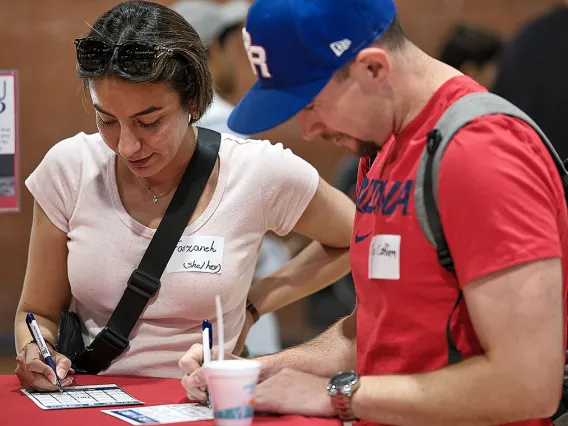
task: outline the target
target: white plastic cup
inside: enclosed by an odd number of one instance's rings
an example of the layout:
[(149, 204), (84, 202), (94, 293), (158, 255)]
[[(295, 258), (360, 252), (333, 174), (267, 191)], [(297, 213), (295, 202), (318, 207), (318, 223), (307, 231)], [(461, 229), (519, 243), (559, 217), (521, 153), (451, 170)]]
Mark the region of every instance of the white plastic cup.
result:
[(203, 365), (204, 373), (207, 383), (208, 389), (211, 394), (211, 400), (216, 426), (251, 426), (254, 414), (254, 395), (260, 372), (260, 362), (252, 360), (224, 360), (222, 361), (212, 361)]

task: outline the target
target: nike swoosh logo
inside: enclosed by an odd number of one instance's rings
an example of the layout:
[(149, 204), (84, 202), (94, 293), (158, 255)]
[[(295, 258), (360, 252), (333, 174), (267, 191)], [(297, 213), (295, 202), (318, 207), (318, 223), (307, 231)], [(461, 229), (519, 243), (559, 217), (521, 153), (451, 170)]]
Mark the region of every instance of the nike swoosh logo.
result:
[(354, 239), (356, 244), (359, 243), (369, 237), (372, 233), (373, 232), (370, 232), (364, 235), (360, 236), (356, 234)]

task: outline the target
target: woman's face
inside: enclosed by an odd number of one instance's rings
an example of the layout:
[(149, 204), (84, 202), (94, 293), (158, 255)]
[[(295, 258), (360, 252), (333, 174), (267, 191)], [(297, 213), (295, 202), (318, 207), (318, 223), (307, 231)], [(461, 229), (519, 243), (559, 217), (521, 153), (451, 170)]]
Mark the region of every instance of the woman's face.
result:
[(96, 111), (98, 128), (105, 142), (125, 163), (134, 174), (141, 177), (150, 177), (159, 172), (171, 162), (178, 152), (183, 143), (187, 142), (188, 133), (191, 129), (188, 123), (188, 112), (181, 107), (179, 94), (171, 89), (167, 83), (151, 84), (130, 83), (111, 77), (89, 81), (89, 89), (93, 105)]

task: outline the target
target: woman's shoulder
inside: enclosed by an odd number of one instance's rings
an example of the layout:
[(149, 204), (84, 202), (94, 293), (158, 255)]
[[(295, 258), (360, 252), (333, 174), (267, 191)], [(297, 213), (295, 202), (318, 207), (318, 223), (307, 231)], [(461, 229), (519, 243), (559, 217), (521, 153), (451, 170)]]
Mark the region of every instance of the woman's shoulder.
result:
[(273, 145), (269, 140), (254, 139), (243, 135), (238, 135), (231, 133), (225, 132), (221, 132), (221, 140), (224, 145), (237, 150), (245, 150), (252, 151), (262, 149), (262, 147), (268, 145)]
[(263, 139), (254, 139), (243, 136), (239, 136), (229, 133), (221, 133), (222, 143), (222, 150), (223, 150), (232, 156), (239, 156), (243, 157), (250, 162), (252, 156), (276, 156), (287, 155), (296, 156), (292, 151), (292, 150), (286, 147), (280, 142), (273, 142)]
[(47, 152), (52, 155), (56, 154), (64, 156), (77, 156), (84, 150), (90, 151), (92, 152), (101, 151), (101, 148), (105, 146), (102, 138), (99, 133), (87, 134), (83, 132), (80, 132), (74, 135), (56, 142)]
[(222, 134), (221, 154), (229, 160), (231, 165), (236, 165), (240, 173), (248, 172), (252, 175), (259, 173), (264, 175), (268, 174), (278, 178), (291, 173), (298, 173), (301, 175), (308, 175), (312, 178), (317, 180), (317, 171), (313, 166), (280, 142), (274, 143), (268, 140), (254, 139), (239, 137), (226, 133)]
[(98, 162), (103, 161), (110, 155), (112, 155), (112, 151), (108, 149), (99, 133), (88, 134), (81, 132), (75, 135), (62, 140), (54, 144), (48, 151), (44, 159), (47, 162), (59, 164), (68, 168), (80, 167), (85, 160)]

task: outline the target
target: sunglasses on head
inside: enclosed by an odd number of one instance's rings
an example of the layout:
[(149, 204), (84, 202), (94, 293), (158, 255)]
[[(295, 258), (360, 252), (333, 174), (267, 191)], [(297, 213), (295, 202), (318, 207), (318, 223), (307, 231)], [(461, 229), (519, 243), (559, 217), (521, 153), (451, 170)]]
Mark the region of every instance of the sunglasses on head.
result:
[(172, 50), (167, 48), (135, 42), (128, 42), (120, 44), (112, 45), (104, 41), (88, 38), (79, 38), (75, 40), (77, 59), (78, 64), (82, 71), (96, 74), (104, 70), (108, 65), (116, 49), (117, 52), (115, 62), (119, 69), (124, 72), (131, 75), (142, 75), (147, 73), (152, 69), (155, 60), (160, 52), (165, 52), (169, 55), (173, 54)]

